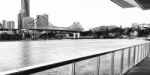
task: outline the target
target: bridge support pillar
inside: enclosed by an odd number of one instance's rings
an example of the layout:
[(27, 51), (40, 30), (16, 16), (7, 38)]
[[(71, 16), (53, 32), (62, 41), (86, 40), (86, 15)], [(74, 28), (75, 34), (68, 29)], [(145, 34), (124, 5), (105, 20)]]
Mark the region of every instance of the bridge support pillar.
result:
[(69, 38), (70, 37), (69, 34), (66, 34), (66, 37)]
[(80, 37), (80, 33), (73, 33), (74, 40), (75, 39), (79, 39)]
[(22, 39), (25, 40), (25, 33), (23, 31), (22, 35)]

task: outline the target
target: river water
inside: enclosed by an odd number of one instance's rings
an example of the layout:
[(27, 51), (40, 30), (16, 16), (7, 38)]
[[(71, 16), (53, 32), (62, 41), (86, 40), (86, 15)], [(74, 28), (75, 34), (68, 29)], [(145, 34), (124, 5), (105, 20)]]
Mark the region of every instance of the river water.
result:
[(67, 60), (81, 57), (94, 54), (101, 53), (105, 52), (122, 48), (127, 47), (138, 44), (144, 43), (146, 41), (142, 40), (134, 40), (122, 39), (124, 40), (116, 39), (112, 39), (114, 40), (108, 39), (103, 40), (101, 39), (96, 39), (98, 40), (93, 39), (89, 40), (87, 39), (85, 40), (52, 40), (34, 41), (20, 41), (0, 42), (0, 72), (8, 71), (12, 70), (16, 70), (27, 67), (41, 64), (48, 63), (54, 63)]

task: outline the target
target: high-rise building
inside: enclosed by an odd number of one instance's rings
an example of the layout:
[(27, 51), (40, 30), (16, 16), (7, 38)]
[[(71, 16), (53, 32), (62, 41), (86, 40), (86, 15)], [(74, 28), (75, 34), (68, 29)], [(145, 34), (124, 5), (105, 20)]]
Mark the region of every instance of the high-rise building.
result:
[(14, 29), (15, 29), (15, 22), (13, 20), (11, 23), (11, 28)]
[(5, 29), (7, 25), (6, 20), (3, 20), (2, 25), (3, 29)]
[(0, 23), (0, 28), (3, 28), (2, 23)]
[(48, 15), (46, 14), (42, 14), (44, 15), (37, 15), (37, 20), (36, 25), (38, 29), (48, 29), (49, 27)]
[(15, 22), (13, 21), (7, 21), (7, 29), (14, 29), (15, 27)]
[(22, 27), (22, 21), (25, 16), (26, 18), (26, 10), (25, 9), (21, 9), (19, 14), (18, 15), (18, 29), (22, 29), (23, 25)]
[(9, 21), (7, 21), (7, 27), (5, 28), (10, 29), (11, 25), (11, 22)]
[(22, 26), (23, 24), (23, 29), (34, 29), (35, 28), (34, 19), (34, 18), (29, 17), (25, 17), (24, 19), (23, 17)]
[(19, 13), (18, 16), (18, 29), (22, 29), (22, 22), (21, 17), (21, 13)]
[(30, 15), (30, 4), (29, 0), (21, 0), (21, 9), (23, 9), (27, 12), (25, 13), (26, 17), (29, 17)]
[(30, 4), (29, 0), (21, 0), (21, 9), (19, 14), (18, 15), (18, 29), (22, 29), (23, 27), (23, 20), (25, 17), (29, 17), (30, 15)]
[(22, 18), (27, 17), (26, 14), (27, 13), (25, 9), (21, 9), (20, 11), (21, 19), (24, 19)]

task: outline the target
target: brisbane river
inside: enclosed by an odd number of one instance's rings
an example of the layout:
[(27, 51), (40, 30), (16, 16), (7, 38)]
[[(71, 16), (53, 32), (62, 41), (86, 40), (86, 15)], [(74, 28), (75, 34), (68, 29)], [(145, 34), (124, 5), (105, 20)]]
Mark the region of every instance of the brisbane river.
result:
[(128, 47), (134, 45), (145, 43), (147, 41), (140, 39), (132, 39), (134, 40), (126, 39), (83, 39), (79, 40), (53, 40), (27, 41), (12, 41), (0, 42), (0, 73), (3, 72), (14, 70), (19, 70), (19, 69), (37, 65), (41, 64), (50, 63), (54, 63), (68, 60), (82, 57), (95, 54), (101, 53), (109, 51), (123, 48)]

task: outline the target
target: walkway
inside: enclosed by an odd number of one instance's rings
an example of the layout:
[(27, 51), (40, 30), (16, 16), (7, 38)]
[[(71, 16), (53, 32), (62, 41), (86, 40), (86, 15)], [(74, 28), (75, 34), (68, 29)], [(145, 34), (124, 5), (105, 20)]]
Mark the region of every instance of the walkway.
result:
[(150, 56), (148, 57), (141, 62), (141, 63), (137, 65), (126, 74), (124, 75), (150, 75)]

